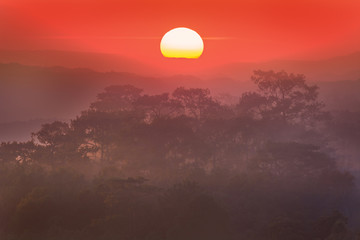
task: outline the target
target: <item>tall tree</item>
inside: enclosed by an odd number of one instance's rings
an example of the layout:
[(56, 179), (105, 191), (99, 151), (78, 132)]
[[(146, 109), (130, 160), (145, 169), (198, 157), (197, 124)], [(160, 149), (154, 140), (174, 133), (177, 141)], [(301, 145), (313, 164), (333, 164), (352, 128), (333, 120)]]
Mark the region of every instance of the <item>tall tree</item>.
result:
[(125, 148), (132, 144), (136, 139), (137, 128), (144, 123), (142, 114), (136, 111), (103, 112), (99, 111), (89, 110), (84, 112), (72, 122), (72, 125), (76, 134), (82, 138), (82, 147), (90, 153), (95, 153), (95, 158), (100, 159), (102, 163), (114, 161), (113, 153), (115, 149)]
[(121, 111), (125, 110), (128, 111), (133, 109), (133, 103), (139, 98), (141, 93), (143, 90), (135, 87), (131, 85), (116, 85), (110, 86), (105, 88), (105, 91), (97, 95), (97, 100), (91, 104), (90, 108), (96, 111), (111, 112), (117, 111)]
[(70, 125), (65, 122), (56, 121), (49, 124), (44, 124), (39, 131), (32, 134), (34, 142), (38, 144), (38, 158), (42, 158), (42, 160), (54, 162), (64, 163), (66, 161), (81, 160), (86, 156), (82, 153), (80, 148), (81, 142), (78, 136), (74, 132)]
[(182, 106), (180, 102), (174, 99), (170, 98), (168, 93), (162, 93), (164, 94), (154, 95), (146, 95), (139, 97), (135, 103), (135, 105), (145, 111), (150, 121), (157, 120), (161, 118), (167, 118), (179, 115), (179, 110), (180, 110)]
[(211, 116), (215, 116), (218, 110), (222, 109), (220, 105), (210, 94), (210, 89), (193, 88), (187, 89), (183, 87), (179, 87), (171, 94), (176, 100), (180, 102), (185, 114), (196, 119), (202, 119)]
[(322, 110), (324, 106), (318, 99), (318, 87), (315, 85), (308, 85), (305, 80), (305, 76), (301, 74), (289, 74), (283, 71), (279, 72), (256, 70), (251, 78), (251, 79), (257, 86), (257, 92), (247, 92), (242, 95), (238, 106), (242, 111), (252, 113), (255, 117), (259, 117), (264, 119), (277, 120), (289, 123), (295, 123), (318, 119), (324, 116), (324, 112)]

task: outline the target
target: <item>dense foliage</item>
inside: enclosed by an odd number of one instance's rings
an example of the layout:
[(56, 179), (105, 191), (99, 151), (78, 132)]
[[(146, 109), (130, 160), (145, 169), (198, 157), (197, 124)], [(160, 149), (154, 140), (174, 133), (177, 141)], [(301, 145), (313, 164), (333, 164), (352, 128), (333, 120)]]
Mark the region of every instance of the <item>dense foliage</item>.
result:
[(317, 100), (318, 87), (307, 84), (303, 75), (260, 71), (255, 71), (252, 78), (259, 91), (243, 93), (237, 105), (227, 105), (214, 98), (208, 89), (176, 88), (172, 94), (147, 95), (140, 89), (131, 85), (108, 86), (87, 109), (70, 122), (55, 122), (43, 125), (41, 129), (33, 134), (30, 142), (7, 142), (0, 145), (0, 238), (8, 240), (32, 239), (43, 240), (74, 239), (78, 240), (145, 239), (173, 240), (210, 239), (285, 239), (355, 239), (358, 223), (355, 203), (358, 199), (354, 177), (339, 166), (340, 160), (333, 146), (342, 146), (337, 136), (346, 135), (349, 142), (355, 144), (358, 139), (351, 131), (358, 128), (359, 124), (347, 125), (323, 109), (323, 104)]

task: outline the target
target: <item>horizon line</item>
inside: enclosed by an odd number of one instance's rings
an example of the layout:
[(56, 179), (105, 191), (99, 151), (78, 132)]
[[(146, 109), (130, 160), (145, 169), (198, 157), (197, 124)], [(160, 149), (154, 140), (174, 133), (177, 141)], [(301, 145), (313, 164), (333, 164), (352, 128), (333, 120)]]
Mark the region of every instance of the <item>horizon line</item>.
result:
[[(149, 36), (72, 36), (64, 35), (61, 35), (57, 36), (44, 36), (36, 37), (34, 38), (45, 39), (84, 39), (88, 38), (89, 39), (110, 39), (129, 40), (161, 40), (162, 38), (163, 37)], [(203, 40), (228, 40), (235, 39), (237, 38), (231, 37), (226, 37), (220, 36), (222, 37), (202, 37)]]

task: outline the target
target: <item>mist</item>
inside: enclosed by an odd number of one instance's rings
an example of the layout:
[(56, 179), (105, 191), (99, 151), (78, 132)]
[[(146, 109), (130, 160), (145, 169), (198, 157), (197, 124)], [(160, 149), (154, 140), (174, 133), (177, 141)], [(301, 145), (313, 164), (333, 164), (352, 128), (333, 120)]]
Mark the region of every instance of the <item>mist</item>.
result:
[[(359, 134), (360, 111), (356, 94), (359, 84), (356, 80), (331, 82), (311, 81), (302, 73), (254, 68), (248, 80), (224, 83), (225, 77), (207, 81), (195, 76), (145, 77), (133, 74), (112, 72), (104, 73), (84, 69), (46, 68), (10, 64), (2, 66), (1, 75), (7, 76), (1, 96), (5, 99), (18, 99), (18, 105), (1, 102), (2, 122), (12, 122), (17, 130), (20, 120), (27, 121), (35, 116), (48, 119), (30, 121), (32, 127), (21, 130), (29, 138), (7, 132), (0, 147), (0, 237), (7, 240), (42, 239), (210, 239), (357, 239), (360, 225), (359, 212)], [(25, 86), (21, 92), (19, 86)], [(7, 130), (11, 125), (4, 125)]]

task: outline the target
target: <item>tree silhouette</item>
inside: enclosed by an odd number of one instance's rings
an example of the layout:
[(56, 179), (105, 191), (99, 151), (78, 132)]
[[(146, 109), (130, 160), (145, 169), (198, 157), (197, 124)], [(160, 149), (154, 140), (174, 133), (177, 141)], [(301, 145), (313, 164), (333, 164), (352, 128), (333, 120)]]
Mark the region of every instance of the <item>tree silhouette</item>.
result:
[(311, 86), (306, 83), (304, 75), (298, 74), (289, 74), (284, 71), (280, 72), (256, 70), (251, 78), (252, 81), (256, 84), (258, 89), (257, 92), (247, 92), (242, 95), (238, 106), (242, 111), (249, 112), (256, 116), (265, 119), (283, 121), (281, 122), (294, 123), (305, 122), (318, 119), (324, 116), (324, 112), (322, 110), (324, 106), (318, 99), (318, 87), (315, 85)]
[(73, 130), (69, 124), (65, 122), (56, 121), (49, 124), (44, 124), (39, 131), (32, 134), (34, 142), (38, 143), (39, 154), (38, 155), (43, 161), (47, 162), (60, 163), (60, 164), (71, 161), (76, 161), (86, 159), (86, 153), (82, 152), (80, 147), (81, 143), (81, 139)]
[(339, 167), (339, 157), (329, 150), (329, 143), (339, 142), (356, 147), (358, 142), (358, 113), (339, 113), (330, 121), (323, 121), (320, 129), (315, 123), (323, 115), (322, 105), (317, 98), (317, 87), (307, 85), (304, 76), (270, 71), (255, 71), (252, 79), (258, 87), (258, 92), (244, 92), (237, 107), (223, 104), (215, 100), (208, 89), (179, 87), (171, 94), (143, 95), (141, 89), (128, 85), (108, 87), (97, 96), (97, 100), (87, 109), (69, 123), (57, 121), (44, 125), (32, 135), (32, 140), (27, 142), (9, 142), (0, 144), (0, 239), (13, 240), (33, 239), (50, 240), (146, 239), (150, 240), (167, 239), (223, 239), (227, 240), (240, 239), (256, 240), (261, 239), (328, 239), (353, 239), (351, 227), (356, 225), (357, 205), (359, 197), (353, 176)]
[(90, 108), (97, 111), (111, 112), (124, 110), (128, 111), (133, 109), (133, 104), (140, 96), (140, 94), (143, 90), (130, 85), (117, 85), (113, 86), (105, 87), (105, 91), (97, 95), (97, 100), (91, 104)]
[(138, 98), (136, 102), (135, 103), (136, 106), (146, 112), (150, 121), (157, 120), (161, 118), (168, 118), (173, 117), (179, 115), (182, 106), (180, 102), (174, 99), (170, 99), (169, 94), (167, 93), (162, 93), (164, 94), (154, 95), (144, 95)]
[(210, 90), (208, 89), (193, 88), (187, 89), (183, 87), (178, 87), (180, 88), (175, 89), (172, 95), (181, 105), (184, 111), (184, 113), (196, 119), (203, 119), (212, 115), (213, 117), (216, 113), (216, 110), (220, 109), (220, 104), (215, 100), (214, 100), (210, 94)]

